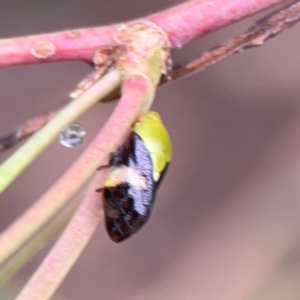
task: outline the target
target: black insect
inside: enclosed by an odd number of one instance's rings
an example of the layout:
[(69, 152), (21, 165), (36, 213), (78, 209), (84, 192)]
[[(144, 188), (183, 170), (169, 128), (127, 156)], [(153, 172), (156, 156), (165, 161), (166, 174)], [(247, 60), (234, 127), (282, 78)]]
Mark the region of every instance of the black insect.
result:
[(154, 112), (149, 112), (141, 117), (136, 124), (123, 145), (118, 148), (117, 152), (112, 154), (108, 165), (110, 169), (108, 177), (104, 183), (104, 187), (96, 191), (103, 191), (105, 219), (106, 228), (111, 239), (117, 243), (129, 237), (137, 232), (149, 219), (154, 202), (156, 192), (168, 166), (171, 155), (171, 145), (169, 137), (164, 127), (158, 114)]

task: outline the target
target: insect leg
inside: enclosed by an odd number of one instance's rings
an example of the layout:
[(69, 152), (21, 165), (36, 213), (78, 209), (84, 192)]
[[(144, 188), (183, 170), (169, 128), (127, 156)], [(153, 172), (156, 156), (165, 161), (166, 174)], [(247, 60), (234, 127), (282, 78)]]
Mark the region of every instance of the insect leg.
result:
[(103, 165), (97, 168), (97, 171), (99, 171), (103, 169), (109, 168), (110, 166), (110, 164), (106, 164), (108, 165)]

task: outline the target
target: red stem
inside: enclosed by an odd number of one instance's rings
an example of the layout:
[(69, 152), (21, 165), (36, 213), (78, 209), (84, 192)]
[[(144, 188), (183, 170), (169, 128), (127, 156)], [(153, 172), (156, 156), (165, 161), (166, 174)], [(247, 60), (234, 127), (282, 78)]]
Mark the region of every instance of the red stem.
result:
[[(25, 37), (0, 40), (0, 67), (17, 65), (66, 60), (79, 60), (92, 61), (93, 55), (96, 48), (107, 45), (108, 46), (117, 44), (113, 39), (113, 35), (118, 24), (109, 26), (66, 31)], [(168, 34), (172, 48), (177, 48), (182, 46), (191, 40), (230, 24), (274, 5), (286, 1), (280, 0), (194, 0), (179, 5), (161, 12), (143, 18), (153, 22), (159, 26)]]
[[(23, 37), (6, 39), (0, 40), (0, 67), (25, 64), (29, 64), (45, 62), (68, 60), (91, 60), (93, 56), (95, 49), (101, 47), (99, 46), (116, 44), (112, 38), (115, 28), (114, 26), (110, 26), (104, 27), (82, 29), (63, 31), (54, 33)], [(41, 55), (44, 50), (44, 58), (31, 54), (36, 48)], [(39, 47), (41, 42), (45, 42), (44, 47)], [(47, 46), (52, 49), (47, 54)]]

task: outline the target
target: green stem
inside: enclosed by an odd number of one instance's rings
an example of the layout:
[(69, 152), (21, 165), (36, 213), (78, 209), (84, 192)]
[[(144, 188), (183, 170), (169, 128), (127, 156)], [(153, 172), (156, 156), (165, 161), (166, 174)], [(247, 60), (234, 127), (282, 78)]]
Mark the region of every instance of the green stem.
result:
[(117, 70), (113, 70), (106, 75), (78, 98), (71, 102), (63, 109), (48, 123), (35, 134), (31, 138), (0, 166), (0, 194), (10, 185), (31, 162), (40, 155), (51, 142), (57, 137), (60, 132), (60, 130), (77, 119), (83, 113), (114, 89), (121, 83), (121, 72)]

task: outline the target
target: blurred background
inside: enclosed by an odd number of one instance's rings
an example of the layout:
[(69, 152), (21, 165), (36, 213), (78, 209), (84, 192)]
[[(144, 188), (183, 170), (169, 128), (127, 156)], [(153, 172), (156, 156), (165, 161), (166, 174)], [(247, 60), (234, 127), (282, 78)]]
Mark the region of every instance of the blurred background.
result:
[[(110, 242), (102, 222), (89, 245), (53, 299), (59, 300), (106, 299), (151, 299), (264, 300), (299, 299), (300, 287), (300, 138), (299, 24), (260, 47), (229, 58), (192, 77), (169, 84), (159, 89), (153, 109), (160, 112), (172, 138), (174, 153), (172, 163), (158, 194), (151, 220), (137, 235), (121, 244)], [(151, 13), (179, 3), (179, 0), (112, 0), (108, 1), (84, 0), (44, 1), (0, 0), (0, 38), (100, 25), (124, 21)], [(2, 69), (0, 73), (0, 137), (39, 112), (48, 110), (63, 102), (79, 80), (90, 71), (90, 67), (80, 62), (66, 62)], [(88, 134), (83, 144), (74, 149), (64, 148), (57, 141), (27, 169), (1, 197), (0, 210), (0, 230), (4, 229), (23, 212), (57, 179), (85, 148), (113, 110), (117, 102), (99, 104), (77, 121), (85, 127)], [(181, 64), (246, 29), (266, 12), (191, 43), (174, 54), (175, 64)], [(0, 294), (0, 299), (13, 299), (32, 274), (48, 251), (49, 247), (39, 254)], [(0, 154), (0, 161), (4, 160), (13, 150)]]

